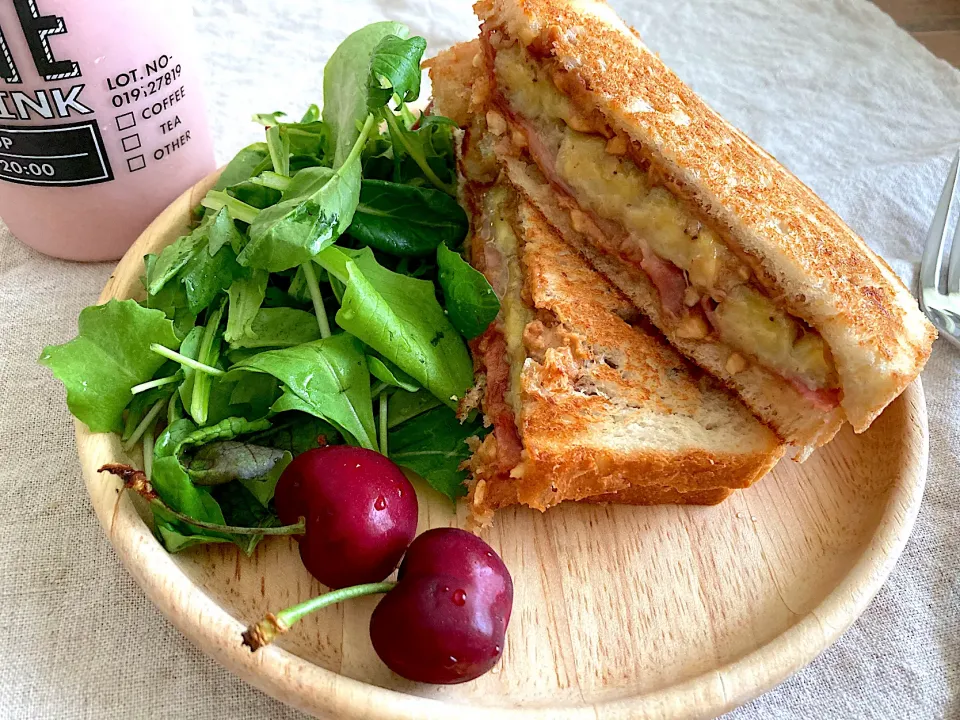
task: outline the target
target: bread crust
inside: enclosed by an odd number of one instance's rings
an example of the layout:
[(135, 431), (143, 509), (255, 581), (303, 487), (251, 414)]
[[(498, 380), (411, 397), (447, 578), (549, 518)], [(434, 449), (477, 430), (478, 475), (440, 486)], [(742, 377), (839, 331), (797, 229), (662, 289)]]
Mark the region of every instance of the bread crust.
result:
[(728, 244), (750, 257), (760, 282), (767, 286), (789, 311), (819, 331), (831, 348), (843, 391), (842, 407), (847, 418), (859, 433), (919, 374), (937, 334), (895, 273), (807, 187), (756, 144), (713, 111), (676, 76), (605, 3), (594, 0), (482, 0), (474, 6), (487, 31), (500, 30), (573, 77), (585, 90), (577, 100), (590, 99), (612, 128), (630, 137), (680, 196), (709, 221)]
[[(728, 498), (735, 490), (722, 487), (685, 491), (666, 485), (632, 485), (615, 492), (602, 492), (582, 496), (578, 502), (601, 504), (619, 504), (643, 506), (665, 504), (690, 505), (716, 505)], [(472, 516), (476, 525), (488, 525), (494, 511), (519, 503), (515, 481), (508, 475), (498, 475), (475, 484), (470, 497)], [(581, 491), (589, 493), (591, 488), (584, 486)]]

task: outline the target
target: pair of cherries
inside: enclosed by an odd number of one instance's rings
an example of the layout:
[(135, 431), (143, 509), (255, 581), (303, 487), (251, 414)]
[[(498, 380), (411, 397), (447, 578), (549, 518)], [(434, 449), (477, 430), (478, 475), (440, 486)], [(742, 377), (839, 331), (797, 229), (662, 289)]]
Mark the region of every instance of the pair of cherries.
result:
[[(334, 602), (367, 594), (386, 593), (371, 615), (370, 630), (372, 644), (379, 657), (395, 673), (410, 680), (440, 685), (469, 681), (489, 671), (500, 658), (512, 608), (513, 584), (506, 566), (489, 545), (471, 533), (454, 528), (436, 528), (416, 537), (418, 506), (415, 490), (398, 466), (377, 452), (350, 446), (329, 446), (302, 453), (285, 470), (276, 487), (275, 504), (282, 523), (293, 524), (305, 518), (305, 530), (298, 538), (301, 558), (308, 572), (334, 591), (266, 618), (243, 634), (245, 642), (254, 651), (304, 616)], [(402, 559), (396, 583), (384, 582)]]

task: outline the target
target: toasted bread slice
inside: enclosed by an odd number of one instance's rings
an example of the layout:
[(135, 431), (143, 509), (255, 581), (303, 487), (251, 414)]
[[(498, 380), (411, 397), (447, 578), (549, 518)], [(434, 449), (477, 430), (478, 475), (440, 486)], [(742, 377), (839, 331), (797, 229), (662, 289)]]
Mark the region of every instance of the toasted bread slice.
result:
[[(790, 385), (758, 364), (749, 364), (733, 373), (728, 372), (727, 365), (733, 353), (720, 343), (707, 343), (674, 335), (671, 339), (673, 346), (695, 362), (735, 388), (744, 402), (762, 419), (771, 424), (782, 437), (801, 447), (800, 460), (804, 451), (827, 443), (844, 424), (844, 415), (838, 406), (830, 406), (825, 408), (812, 405)], [(556, 195), (535, 167), (519, 158), (507, 155), (502, 157), (505, 169), (510, 179), (547, 217), (570, 245), (576, 248), (600, 272), (625, 294), (658, 328), (666, 325), (657, 290), (646, 274), (597, 249), (588, 238), (573, 228), (568, 211), (558, 204)]]
[(498, 507), (519, 502), (543, 510), (565, 500), (651, 504), (667, 502), (713, 504), (728, 496), (731, 488), (748, 487), (772, 467), (784, 451), (777, 437), (722, 388), (687, 363), (640, 320), (633, 305), (556, 235), (556, 231), (530, 203), (521, 202), (510, 184), (503, 179), (492, 187), (465, 187), (474, 219), (470, 259), (487, 275), (502, 301), (501, 317), (474, 346), (479, 369), (486, 377), (483, 410), (494, 427), (469, 463), (475, 479), (471, 495), (474, 516), (482, 518)]
[[(916, 377), (929, 354), (935, 332), (898, 278), (817, 196), (744, 135), (724, 121), (679, 80), (604, 3), (593, 0), (482, 0), (475, 7), (483, 23), (483, 49), (467, 79), (498, 112), (490, 117), (498, 154), (507, 162), (513, 178), (572, 244), (592, 244), (604, 273), (631, 297), (678, 349), (741, 394), (751, 408), (804, 453), (829, 440), (846, 419), (860, 432)], [(706, 254), (639, 232), (666, 218), (687, 232), (693, 244), (710, 251)], [(619, 198), (632, 177), (638, 189), (633, 197)], [(610, 162), (594, 161), (604, 143)], [(683, 309), (678, 300), (683, 300), (703, 301)]]

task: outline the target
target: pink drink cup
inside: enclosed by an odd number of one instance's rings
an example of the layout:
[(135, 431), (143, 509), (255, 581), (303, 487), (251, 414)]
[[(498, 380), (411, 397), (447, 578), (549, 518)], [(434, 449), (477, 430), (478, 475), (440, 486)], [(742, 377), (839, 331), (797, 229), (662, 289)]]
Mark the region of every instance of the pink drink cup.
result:
[(0, 11), (0, 217), (22, 242), (48, 255), (73, 260), (93, 261), (119, 259), (153, 218), (179, 194), (215, 169), (211, 138), (206, 121), (196, 59), (191, 52), (190, 8), (186, 0), (1, 0)]

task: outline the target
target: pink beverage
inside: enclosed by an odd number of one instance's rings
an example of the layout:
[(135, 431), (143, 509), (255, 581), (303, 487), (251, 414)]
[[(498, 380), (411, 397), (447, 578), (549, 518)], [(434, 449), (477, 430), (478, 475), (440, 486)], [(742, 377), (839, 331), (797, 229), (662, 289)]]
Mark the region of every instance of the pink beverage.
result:
[(189, 50), (192, 37), (189, 3), (179, 0), (0, 0), (0, 217), (20, 240), (43, 253), (65, 259), (91, 261), (118, 259), (168, 203), (216, 168), (205, 115), (195, 59)]

